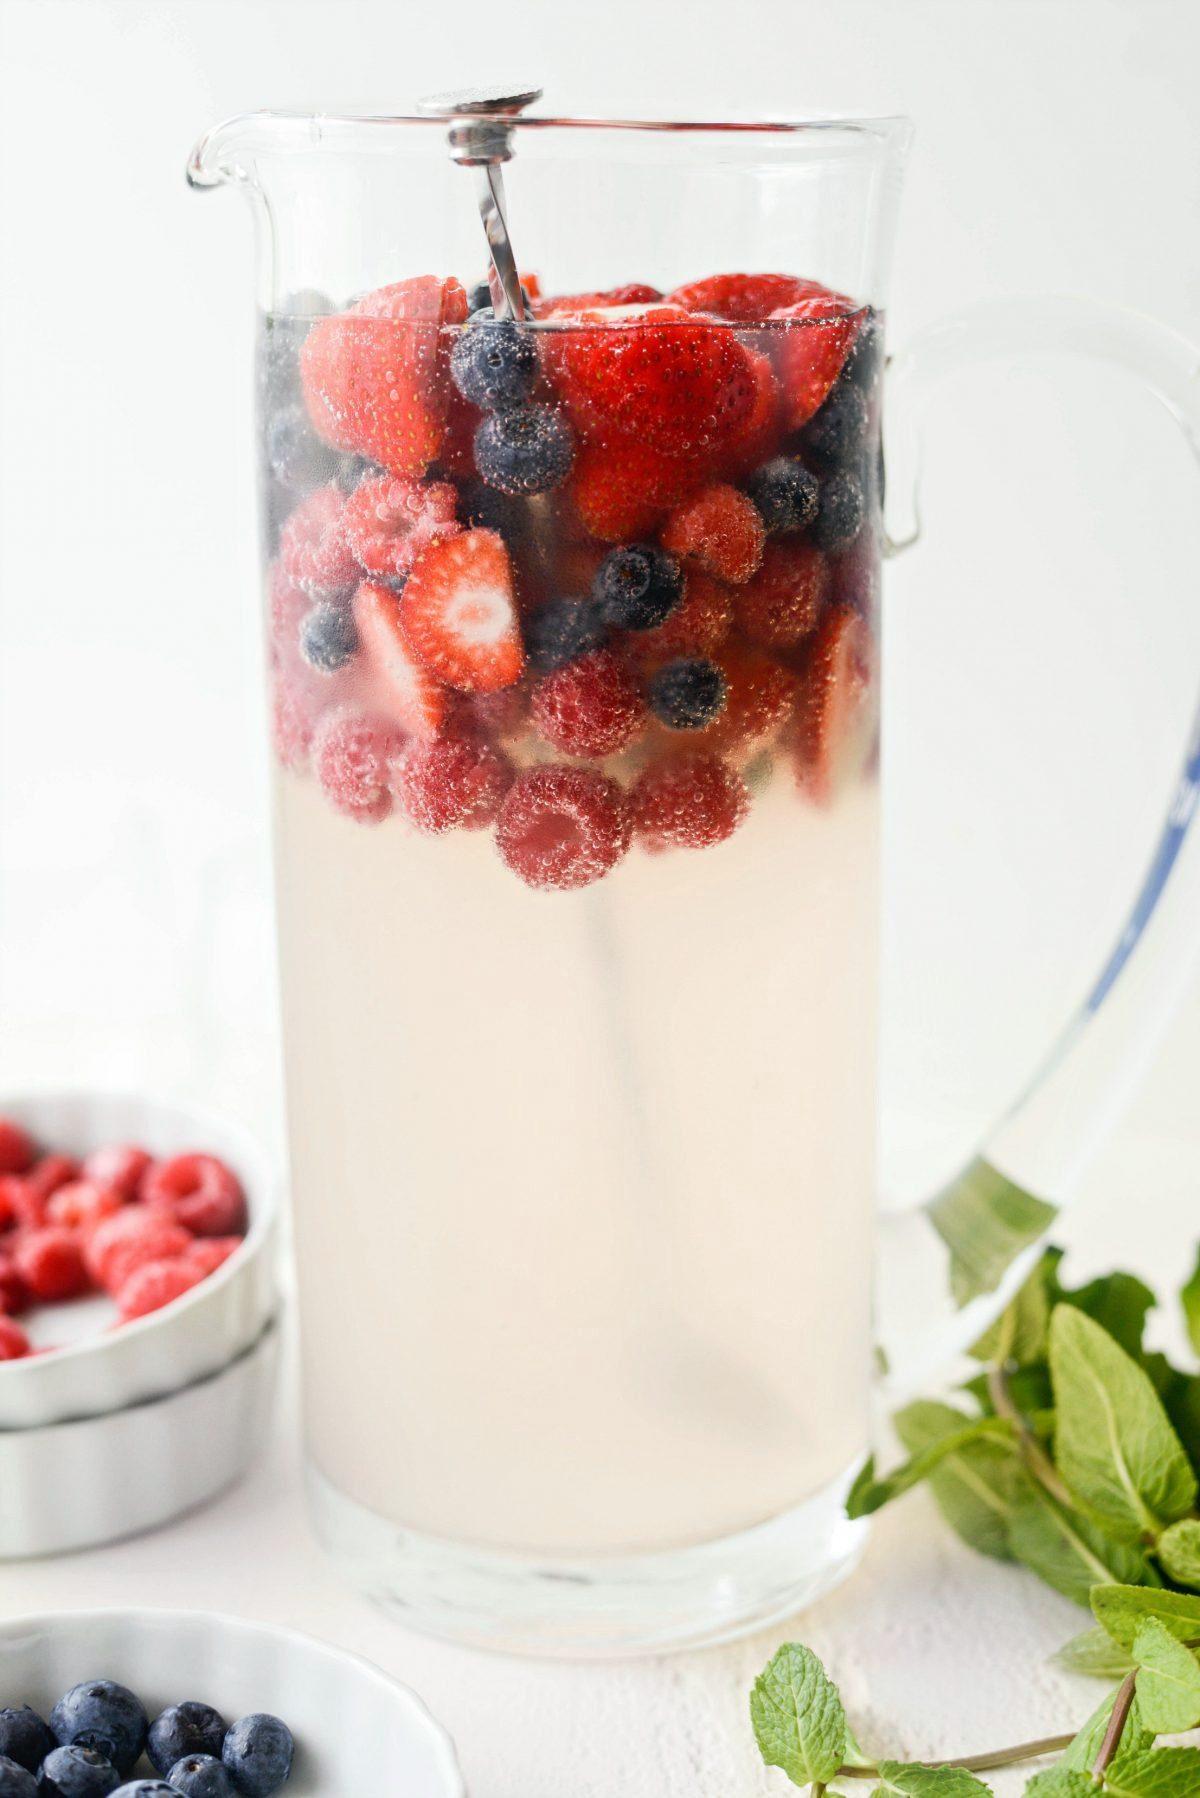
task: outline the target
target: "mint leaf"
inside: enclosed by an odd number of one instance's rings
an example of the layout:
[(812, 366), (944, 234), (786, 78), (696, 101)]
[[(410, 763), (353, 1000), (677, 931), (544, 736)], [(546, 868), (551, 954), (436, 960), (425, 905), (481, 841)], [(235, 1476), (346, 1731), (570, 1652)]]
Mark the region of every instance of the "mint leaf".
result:
[(1138, 1585), (1150, 1569), (1143, 1551), (1110, 1539), (1105, 1532), (1078, 1513), (1068, 1510), (1030, 1480), (1015, 1498), (1009, 1521), (1009, 1541), (1013, 1555), (1046, 1583), (1083, 1607), (1089, 1605), (1092, 1588), (1107, 1581)]
[[(1012, 1559), (1008, 1543), (1008, 1523), (1017, 1489), (1026, 1480), (1012, 1442), (990, 1436), (963, 1443), (928, 1475), (931, 1490), (941, 1512), (959, 1536), (980, 1553), (999, 1559)], [(897, 1413), (892, 1422), (905, 1449), (913, 1456), (961, 1430), (968, 1420), (952, 1406), (932, 1401), (916, 1401)]]
[(1185, 1324), (1192, 1349), (1200, 1355), (1200, 1257), (1198, 1257), (1196, 1269), (1182, 1289), (1180, 1296), (1184, 1314)]
[(1200, 1376), (1187, 1375), (1171, 1370), (1169, 1379), (1161, 1393), (1162, 1401), (1172, 1425), (1188, 1453), (1193, 1465), (1200, 1466)]
[(1099, 1788), (1088, 1774), (1058, 1766), (1038, 1774), (1025, 1785), (1025, 1798), (1099, 1798)]
[(1053, 1312), (1050, 1330), (1050, 1362), (1056, 1401), (1055, 1461), (1071, 1493), (1113, 1531), (1132, 1542), (1191, 1512), (1197, 1496), (1196, 1477), (1148, 1377), (1099, 1325), (1070, 1305), (1059, 1304)]
[(1058, 1295), (1057, 1272), (1063, 1251), (1052, 1248), (1045, 1251), (1004, 1312), (968, 1351), (973, 1358), (985, 1363), (1025, 1365), (1038, 1360), (1045, 1355), (1051, 1308)]
[(1139, 1279), (1128, 1273), (1118, 1271), (1094, 1280), (1082, 1288), (1061, 1293), (1062, 1300), (1085, 1313), (1102, 1328), (1133, 1358), (1141, 1357), (1147, 1315), (1157, 1304), (1155, 1294)]
[(1171, 1525), (1158, 1540), (1156, 1551), (1159, 1559), (1170, 1578), (1181, 1585), (1200, 1588), (1200, 1520), (1186, 1519)]
[(979, 1158), (928, 1205), (929, 1220), (950, 1251), (950, 1279), (952, 1294), (960, 1307), (981, 1294), (993, 1291), (1017, 1257), (1045, 1233), (1057, 1214), (1056, 1208), (1022, 1189)]
[(874, 1458), (869, 1459), (855, 1480), (847, 1501), (847, 1513), (852, 1519), (870, 1515), (888, 1502), (927, 1478), (941, 1463), (964, 1448), (988, 1439), (1013, 1441), (1013, 1427), (1006, 1420), (990, 1417), (972, 1419), (958, 1413), (958, 1426), (933, 1441), (883, 1478), (876, 1477)]
[(1115, 1642), (1132, 1652), (1137, 1631), (1146, 1618), (1156, 1618), (1180, 1641), (1200, 1640), (1200, 1596), (1141, 1587), (1120, 1585), (1098, 1585), (1091, 1594), (1091, 1605), (1098, 1622)]
[(1120, 1754), (1105, 1772), (1103, 1791), (1112, 1798), (1195, 1798), (1200, 1791), (1200, 1750), (1183, 1747), (1170, 1747), (1155, 1750)]
[(1083, 1632), (1068, 1641), (1051, 1659), (1067, 1670), (1091, 1677), (1109, 1679), (1120, 1679), (1133, 1668), (1134, 1663), (1129, 1653), (1112, 1640), (1106, 1631), (1098, 1627)]
[(1186, 1731), (1200, 1723), (1200, 1665), (1193, 1654), (1158, 1619), (1146, 1618), (1139, 1626), (1134, 1639), (1133, 1656), (1139, 1668), (1136, 1680), (1136, 1691), (1145, 1725), (1156, 1734), (1174, 1734)]
[(826, 1674), (818, 1657), (801, 1644), (784, 1644), (756, 1680), (750, 1697), (750, 1714), (755, 1737), (765, 1764), (780, 1767), (797, 1786), (832, 1780), (846, 1755), (846, 1719), (838, 1690)]
[(955, 1768), (934, 1768), (921, 1765), (882, 1761), (878, 1769), (881, 1782), (875, 1794), (901, 1794), (913, 1798), (978, 1798), (979, 1794), (991, 1794), (991, 1789), (966, 1770)]
[[(1119, 1691), (1115, 1688), (1101, 1703), (1065, 1751), (1059, 1764), (1060, 1769), (1089, 1773), (1100, 1750)], [(1149, 1747), (1154, 1738), (1144, 1725), (1136, 1695), (1121, 1734), (1120, 1746), (1130, 1752)]]

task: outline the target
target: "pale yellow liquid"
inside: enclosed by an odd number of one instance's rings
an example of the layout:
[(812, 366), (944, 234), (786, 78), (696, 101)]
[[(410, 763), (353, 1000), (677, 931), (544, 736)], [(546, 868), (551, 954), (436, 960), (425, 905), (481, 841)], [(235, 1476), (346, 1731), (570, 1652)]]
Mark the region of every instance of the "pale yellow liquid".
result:
[(788, 1511), (846, 1471), (866, 1444), (877, 1005), (878, 795), (873, 781), (859, 781), (827, 812), (804, 803), (781, 770), (733, 839), (715, 849), (648, 857), (636, 848), (607, 880), (576, 894), (531, 892), (501, 865), (487, 832), (422, 839), (398, 819), (368, 828), (339, 817), (312, 781), (279, 776), (277, 846), (292, 1174), (299, 1251), (308, 1438), (317, 1467), (350, 1498), (404, 1527), (479, 1546), (566, 1557), (663, 1551), (730, 1535)]

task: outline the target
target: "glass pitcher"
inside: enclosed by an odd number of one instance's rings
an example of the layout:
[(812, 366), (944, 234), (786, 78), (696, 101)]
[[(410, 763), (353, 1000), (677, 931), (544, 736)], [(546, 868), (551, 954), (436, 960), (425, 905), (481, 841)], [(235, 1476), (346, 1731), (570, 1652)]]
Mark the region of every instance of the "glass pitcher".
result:
[[(1195, 737), (1153, 870), (1081, 1017), (969, 1168), (924, 1206), (878, 1213), (875, 1146), (879, 923), (878, 632), (884, 303), (908, 126), (894, 119), (727, 125), (547, 119), (462, 103), (425, 116), (358, 119), (257, 113), (217, 127), (193, 152), (192, 184), (240, 183), (258, 216), (258, 385), (280, 956), (310, 1491), (319, 1536), (371, 1594), (417, 1628), (517, 1650), (615, 1653), (725, 1637), (798, 1609), (851, 1566), (863, 1539), (844, 1502), (867, 1446), (877, 1366), (900, 1388), (933, 1373), (977, 1334), (1027, 1270), (1196, 936), (1197, 858), (1180, 856), (1200, 777)], [(1080, 305), (1015, 303), (948, 320), (891, 363), (901, 435), (890, 424), (891, 546), (910, 537), (913, 420), (927, 387), (969, 357), (1051, 348), (1121, 361), (1147, 380), (1195, 440), (1200, 424), (1197, 351), (1146, 320)]]

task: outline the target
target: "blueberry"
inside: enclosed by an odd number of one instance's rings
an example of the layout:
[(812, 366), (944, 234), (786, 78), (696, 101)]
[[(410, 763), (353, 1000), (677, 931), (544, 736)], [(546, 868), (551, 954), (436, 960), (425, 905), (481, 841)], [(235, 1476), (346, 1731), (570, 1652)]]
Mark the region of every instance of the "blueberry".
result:
[[(485, 279), (474, 286), (468, 293), (468, 311), (473, 316), (482, 313), (491, 315), (493, 311), (492, 295), (489, 282)], [(532, 304), (529, 292), (522, 282), (521, 291), (526, 309), (530, 308)]]
[(524, 637), (529, 660), (536, 672), (548, 673), (603, 645), (607, 636), (607, 629), (600, 609), (594, 600), (567, 598), (545, 602), (524, 619)]
[(7, 1756), (0, 1755), (0, 1798), (37, 1798), (38, 1785), (33, 1773), (15, 1760)]
[(779, 534), (804, 530), (812, 523), (817, 514), (819, 486), (817, 479), (803, 464), (793, 458), (780, 456), (765, 464), (753, 473), (747, 483), (747, 491), (759, 512), (768, 533)]
[(727, 681), (721, 670), (711, 661), (699, 659), (679, 659), (667, 664), (655, 674), (648, 687), (648, 702), (656, 717), (670, 728), (682, 730), (701, 729), (723, 710), (727, 696)]
[(306, 409), (302, 403), (297, 402), (279, 408), (268, 418), (265, 434), (265, 454), (270, 477), (293, 488), (308, 489), (328, 479), (336, 467), (335, 456), (312, 431)]
[(346, 665), (358, 651), (358, 637), (352, 616), (346, 608), (330, 602), (319, 602), (304, 618), (300, 633), (300, 647), (305, 660), (313, 667), (323, 673), (333, 673)]
[(38, 1798), (107, 1798), (120, 1786), (122, 1776), (112, 1762), (94, 1748), (75, 1745), (63, 1745), (52, 1750), (42, 1764), (37, 1785)]
[(230, 1775), (222, 1761), (206, 1753), (197, 1753), (180, 1759), (170, 1770), (168, 1777), (169, 1787), (188, 1798), (236, 1798), (236, 1788)]
[(841, 472), (832, 476), (821, 484), (817, 517), (811, 529), (812, 540), (821, 550), (830, 551), (847, 547), (857, 536), (862, 527), (866, 510), (863, 489), (858, 479), (852, 474)]
[(291, 1771), (294, 1748), (291, 1732), (280, 1720), (268, 1714), (254, 1713), (235, 1721), (226, 1736), (223, 1749), (223, 1761), (237, 1791), (247, 1798), (267, 1798), (287, 1781)]
[(860, 388), (839, 380), (821, 407), (801, 433), (800, 441), (806, 455), (820, 470), (829, 471), (854, 466), (861, 454), (867, 430), (867, 404)]
[(27, 1705), (16, 1708), (0, 1709), (0, 1757), (6, 1757), (31, 1772), (36, 1772), (42, 1761), (55, 1745), (55, 1737), (43, 1719)]
[(881, 318), (873, 309), (869, 309), (860, 324), (853, 344), (842, 371), (841, 378), (865, 389), (873, 385), (881, 365), (883, 352), (883, 326)]
[(476, 469), (484, 482), (509, 496), (529, 496), (547, 492), (561, 485), (571, 470), (575, 449), (569, 427), (556, 409), (541, 405), (518, 407), (489, 415), (480, 425), (473, 440)]
[(186, 1701), (165, 1709), (150, 1725), (145, 1749), (156, 1771), (166, 1776), (175, 1765), (189, 1755), (219, 1756), (227, 1728), (224, 1718), (211, 1706), (197, 1701)]
[(450, 364), (452, 377), (461, 395), (472, 404), (490, 410), (519, 405), (529, 398), (537, 378), (539, 363), (537, 346), (533, 333), (512, 320), (497, 321), (490, 319), (475, 323), (460, 334), (453, 347)]
[(121, 1785), (112, 1798), (177, 1798), (177, 1789), (164, 1781), (154, 1780), (137, 1780)]
[(124, 1774), (131, 1770), (141, 1753), (146, 1740), (148, 1720), (144, 1706), (132, 1691), (114, 1681), (97, 1679), (76, 1685), (65, 1694), (51, 1712), (50, 1727), (59, 1743), (99, 1749)]
[(344, 452), (334, 456), (332, 478), (341, 492), (348, 495), (366, 478), (378, 475), (383, 472), (380, 466), (368, 458), (352, 452)]
[(612, 550), (599, 567), (593, 581), (593, 593), (607, 621), (614, 626), (631, 630), (648, 630), (661, 625), (681, 601), (684, 583), (679, 564), (671, 555), (650, 545), (638, 544)]

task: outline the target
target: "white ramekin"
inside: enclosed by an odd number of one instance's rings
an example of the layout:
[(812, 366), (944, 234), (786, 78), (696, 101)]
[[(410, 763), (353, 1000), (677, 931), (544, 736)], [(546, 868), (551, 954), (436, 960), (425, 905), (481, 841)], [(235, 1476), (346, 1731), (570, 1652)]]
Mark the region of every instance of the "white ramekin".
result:
[(167, 1705), (189, 1699), (211, 1703), (229, 1720), (252, 1711), (267, 1711), (285, 1720), (297, 1743), (293, 1774), (285, 1789), (290, 1798), (342, 1798), (375, 1792), (405, 1798), (464, 1798), (465, 1789), (451, 1740), (415, 1694), (370, 1662), (292, 1631), (211, 1614), (147, 1609), (55, 1614), (14, 1619), (0, 1626), (0, 1706), (29, 1703), (44, 1716), (61, 1693), (84, 1678), (112, 1677), (136, 1691), (153, 1715)]
[(0, 1431), (0, 1560), (48, 1556), (92, 1547), (154, 1529), (209, 1501), (243, 1474), (263, 1444), (268, 1431), (278, 1358), (278, 1325), (270, 1324), (258, 1342), (225, 1369), (170, 1395), (101, 1416), (26, 1430)]
[(0, 1097), (0, 1115), (12, 1117), (48, 1148), (81, 1157), (104, 1143), (139, 1142), (159, 1157), (199, 1149), (224, 1158), (243, 1181), (251, 1223), (244, 1244), (224, 1265), (172, 1305), (135, 1322), (47, 1353), (0, 1364), (0, 1432), (29, 1430), (69, 1420), (104, 1415), (179, 1390), (229, 1365), (259, 1339), (278, 1306), (277, 1183), (272, 1167), (254, 1138), (239, 1125), (202, 1111), (131, 1095), (68, 1092), (22, 1097)]

